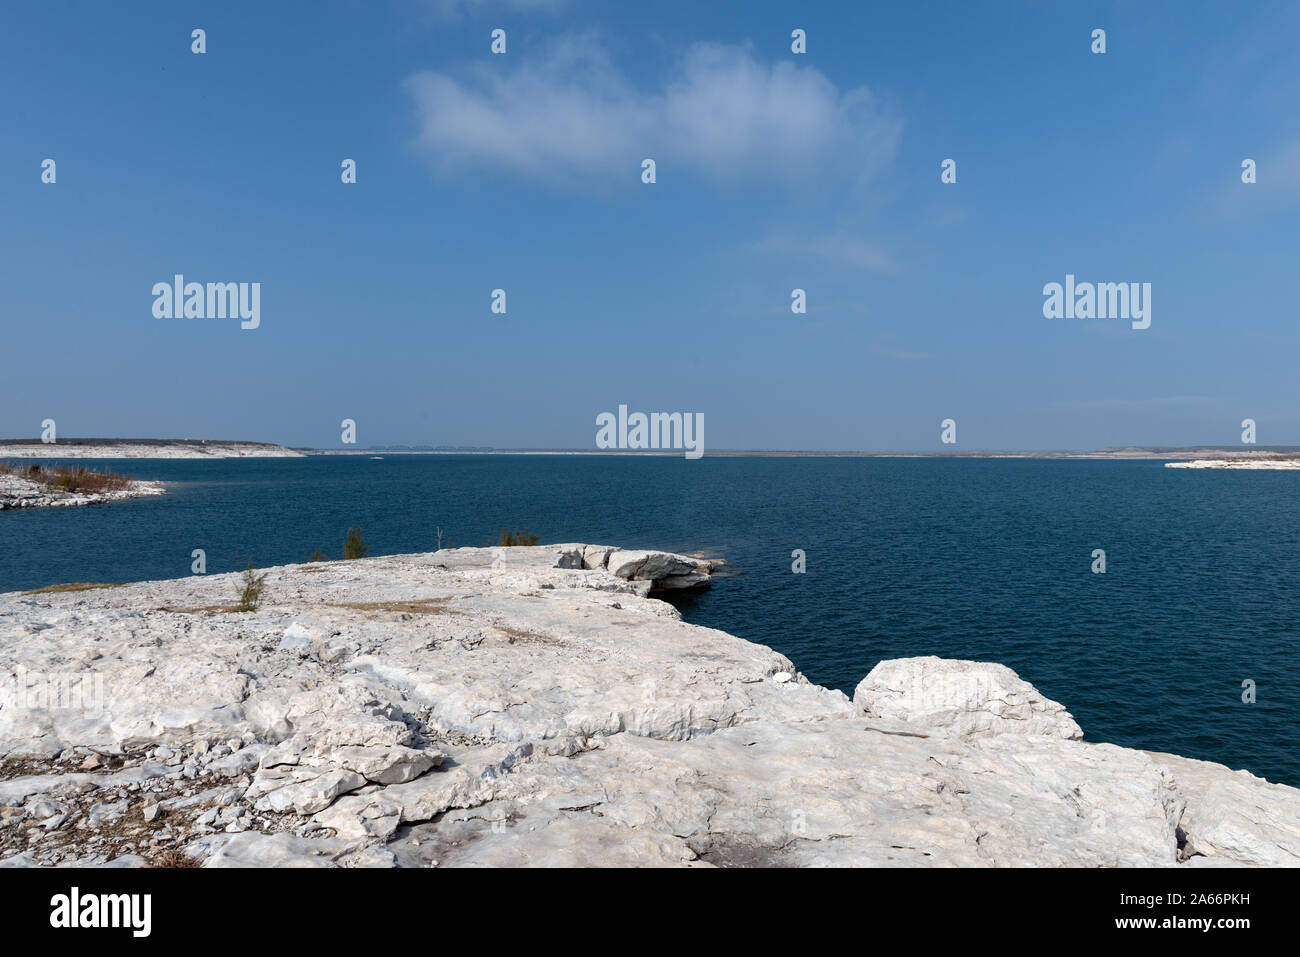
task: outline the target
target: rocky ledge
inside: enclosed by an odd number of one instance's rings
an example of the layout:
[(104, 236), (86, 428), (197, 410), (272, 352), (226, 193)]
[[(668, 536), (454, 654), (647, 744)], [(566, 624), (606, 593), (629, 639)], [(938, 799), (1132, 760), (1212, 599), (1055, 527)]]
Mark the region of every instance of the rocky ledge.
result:
[(810, 683), (779, 653), (719, 631), (686, 624), (672, 605), (647, 595), (657, 585), (698, 587), (708, 564), (661, 553), (564, 545), (472, 550), (271, 568), (261, 609), (243, 614), (231, 608), (239, 576), (217, 575), (72, 593), (0, 596), (0, 862), (12, 866), (61, 864), (249, 866), (707, 865), (1104, 866), (1294, 865), (1300, 861), (1300, 792), (1213, 764), (1086, 741), (1069, 712), (1001, 665), (922, 658), (880, 662), (849, 697)]
[(45, 484), (14, 475), (0, 474), (0, 510), (25, 508), (91, 505), (165, 493), (162, 483), (146, 481), (131, 481), (126, 489), (102, 492), (69, 492), (52, 489)]
[(1194, 469), (1274, 470), (1287, 470), (1300, 469), (1300, 458), (1238, 458), (1199, 459), (1177, 462), (1165, 462), (1166, 468)]

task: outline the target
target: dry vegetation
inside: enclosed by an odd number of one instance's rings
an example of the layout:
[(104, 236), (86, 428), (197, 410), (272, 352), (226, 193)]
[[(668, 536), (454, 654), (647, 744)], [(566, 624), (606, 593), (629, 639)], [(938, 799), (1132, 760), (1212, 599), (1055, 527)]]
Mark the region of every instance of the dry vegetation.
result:
[(208, 605), (206, 606), (160, 606), (156, 610), (161, 612), (179, 614), (213, 614), (241, 613), (246, 610), (236, 605)]
[(562, 642), (550, 636), (533, 631), (523, 630), (509, 626), (499, 624), (493, 627), (505, 636), (504, 640), (507, 644), (526, 643), (534, 643), (562, 645)]
[(156, 868), (197, 868), (201, 865), (193, 858), (187, 855), (178, 847), (172, 847), (166, 849), (151, 861), (149, 866)]
[(516, 529), (512, 531), (502, 528), (499, 539), (498, 545), (503, 547), (524, 546), (534, 546), (538, 544), (539, 536), (526, 529), (522, 531)]
[(363, 538), (359, 527), (352, 527), (347, 530), (344, 546), (344, 558), (349, 561), (368, 557), (369, 549)]
[[(163, 790), (148, 789), (133, 793), (107, 776), (127, 766), (138, 766), (139, 755), (108, 755), (90, 774), (100, 787), (50, 792), (47, 796), (65, 810), (66, 818), (54, 828), (42, 828), (29, 818), (24, 826), (0, 826), (0, 859), (17, 853), (41, 851), (52, 855), (54, 861), (68, 863), (90, 852), (108, 858), (137, 853), (150, 868), (195, 868), (200, 863), (185, 853), (185, 847), (192, 838), (198, 817), (219, 804), (212, 800), (170, 807), (162, 806), (170, 800), (190, 798), (207, 788), (238, 785), (233, 777), (204, 775), (201, 780), (166, 782)], [(78, 755), (71, 760), (24, 760), (0, 759), (0, 781), (28, 775), (49, 776), (85, 772), (78, 766), (83, 756)], [(294, 821), (292, 814), (268, 812), (257, 814), (257, 828), (265, 835), (286, 829)], [(92, 825), (91, 814), (96, 805), (129, 801), (129, 805), (121, 815)], [(142, 810), (151, 803), (161, 805), (153, 820), (145, 820)]]
[(37, 464), (28, 465), (0, 462), (0, 474), (7, 474), (39, 483), (52, 490), (73, 493), (100, 493), (125, 490), (130, 487), (131, 480), (126, 476), (106, 471), (98, 471), (80, 466), (60, 466), (48, 467)]
[(120, 587), (122, 583), (68, 583), (45, 586), (40, 588), (24, 591), (23, 594), (30, 595), (65, 593)]
[(382, 611), (415, 614), (439, 614), (451, 612), (445, 606), (452, 598), (426, 598), (401, 601), (375, 602), (332, 602), (324, 603), (332, 607), (345, 608), (362, 611)]

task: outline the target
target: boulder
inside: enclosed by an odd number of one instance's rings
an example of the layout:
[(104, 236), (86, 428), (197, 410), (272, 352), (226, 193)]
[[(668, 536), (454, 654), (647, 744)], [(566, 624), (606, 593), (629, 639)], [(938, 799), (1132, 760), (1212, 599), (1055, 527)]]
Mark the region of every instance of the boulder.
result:
[(865, 715), (896, 721), (930, 730), (968, 736), (1011, 734), (1046, 736), (1074, 740), (1082, 739), (1082, 731), (1064, 706), (1041, 695), (1032, 685), (1019, 678), (1009, 667), (994, 663), (943, 659), (929, 656), (881, 661), (856, 687), (853, 704)]
[(1221, 775), (1202, 795), (1181, 824), (1188, 842), (1187, 855), (1203, 855), (1214, 863), (1229, 862), (1256, 866), (1285, 867), (1300, 867), (1300, 817), (1295, 806), (1294, 789), (1267, 783), (1244, 772), (1236, 772), (1233, 776)]
[(648, 550), (614, 550), (606, 558), (606, 569), (616, 577), (631, 581), (651, 581), (656, 590), (676, 590), (709, 587), (713, 563), (678, 554)]
[(399, 745), (388, 747), (373, 747), (347, 746), (333, 748), (329, 753), (329, 759), (342, 767), (356, 771), (372, 783), (395, 784), (412, 780), (442, 762), (443, 754), (436, 751), (426, 753)]

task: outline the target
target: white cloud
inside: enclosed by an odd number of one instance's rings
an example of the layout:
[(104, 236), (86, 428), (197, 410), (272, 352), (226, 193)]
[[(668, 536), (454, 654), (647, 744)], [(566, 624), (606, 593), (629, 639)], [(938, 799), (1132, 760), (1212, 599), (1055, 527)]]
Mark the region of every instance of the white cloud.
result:
[(764, 66), (745, 47), (696, 44), (677, 64), (671, 77), (654, 89), (641, 89), (616, 67), (593, 36), (560, 40), (542, 60), (512, 53), (476, 67), (463, 82), (445, 73), (421, 72), (406, 80), (418, 113), (418, 144), (441, 173), (487, 166), (572, 185), (638, 175), (642, 158), (654, 157), (661, 182), (682, 168), (721, 179), (780, 180), (834, 172), (856, 181), (892, 158), (900, 133), (900, 123), (864, 86), (842, 91), (816, 69), (784, 60)]
[(878, 273), (895, 274), (901, 271), (901, 267), (884, 246), (841, 232), (822, 236), (801, 239), (784, 236), (773, 236), (751, 246), (757, 251), (785, 258), (800, 257), (820, 259), (835, 267)]

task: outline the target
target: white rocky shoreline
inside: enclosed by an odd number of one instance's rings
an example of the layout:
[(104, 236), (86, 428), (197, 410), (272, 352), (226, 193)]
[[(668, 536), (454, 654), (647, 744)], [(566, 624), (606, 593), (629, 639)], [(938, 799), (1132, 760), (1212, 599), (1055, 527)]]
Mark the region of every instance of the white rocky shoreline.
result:
[(1198, 459), (1186, 461), (1164, 463), (1166, 468), (1194, 469), (1272, 470), (1291, 470), (1300, 469), (1300, 458), (1274, 458), (1272, 459), (1238, 457), (1232, 458)]
[(270, 568), (263, 605), (255, 612), (232, 611), (239, 575), (203, 576), (77, 592), (0, 594), (0, 866), (569, 866), (1280, 866), (1300, 864), (1300, 791), (1207, 762), (1087, 742), (1069, 713), (1001, 665), (919, 658), (880, 662), (849, 697), (809, 683), (782, 654), (722, 632), (684, 623), (673, 606), (649, 595), (654, 588), (706, 586), (711, 565), (688, 557), (599, 546), (557, 545), (453, 551)]
[(14, 475), (0, 473), (0, 511), (27, 508), (76, 506), (102, 504), (141, 497), (164, 494), (165, 489), (162, 482), (131, 480), (126, 488), (102, 492), (69, 492), (51, 488), (43, 483)]
[(66, 440), (48, 444), (34, 440), (0, 442), (0, 459), (219, 459), (242, 458), (304, 458), (306, 453), (278, 445), (263, 443), (196, 440)]

